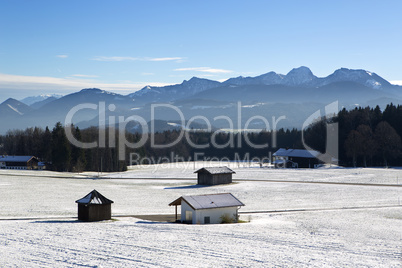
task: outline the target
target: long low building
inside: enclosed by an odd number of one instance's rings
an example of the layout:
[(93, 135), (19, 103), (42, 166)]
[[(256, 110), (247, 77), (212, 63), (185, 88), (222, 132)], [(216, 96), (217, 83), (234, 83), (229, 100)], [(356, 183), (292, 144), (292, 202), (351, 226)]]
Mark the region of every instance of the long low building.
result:
[(0, 169), (12, 169), (27, 170), (38, 169), (38, 164), (39, 162), (37, 158), (33, 156), (0, 156)]
[(296, 149), (287, 149), (281, 148), (273, 154), (274, 159), (273, 163), (276, 168), (313, 168), (322, 163), (318, 158), (321, 154), (320, 152), (312, 150)]

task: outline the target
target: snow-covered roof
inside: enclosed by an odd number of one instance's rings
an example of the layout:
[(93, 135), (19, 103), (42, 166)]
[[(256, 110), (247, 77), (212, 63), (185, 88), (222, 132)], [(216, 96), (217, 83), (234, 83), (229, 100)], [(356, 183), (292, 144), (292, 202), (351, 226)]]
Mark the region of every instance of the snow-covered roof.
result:
[(35, 157), (31, 156), (0, 156), (0, 162), (27, 162), (33, 158)]
[(194, 172), (195, 173), (206, 173), (204, 172), (211, 174), (226, 174), (231, 173), (229, 174), (234, 174), (235, 172), (229, 168), (225, 166), (221, 167), (208, 167), (202, 168)]
[(291, 162), (289, 160), (279, 159), (276, 160), (271, 163), (274, 164), (285, 164), (287, 162)]
[(292, 157), (311, 158), (315, 158), (319, 156), (320, 154), (320, 152), (312, 150), (294, 149), (287, 149), (281, 148), (272, 155), (274, 156), (283, 156)]
[(101, 194), (95, 190), (94, 190), (88, 194), (84, 197), (74, 202), (81, 204), (109, 204), (114, 203), (113, 201), (105, 197)]
[(230, 193), (221, 193), (219, 194), (193, 195), (194, 196), (183, 196), (170, 203), (169, 206), (177, 205), (181, 205), (182, 200), (189, 204), (194, 210), (203, 209), (221, 208), (226, 207), (232, 207), (243, 206), (245, 205)]

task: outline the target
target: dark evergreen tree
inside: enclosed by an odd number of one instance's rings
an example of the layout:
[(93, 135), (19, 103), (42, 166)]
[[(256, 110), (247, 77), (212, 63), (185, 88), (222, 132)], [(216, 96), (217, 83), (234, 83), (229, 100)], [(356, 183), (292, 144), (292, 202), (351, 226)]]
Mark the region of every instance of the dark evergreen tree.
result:
[(380, 153), (382, 157), (384, 162), (384, 166), (388, 166), (390, 159), (394, 159), (398, 157), (400, 153), (401, 145), (401, 140), (400, 136), (396, 133), (395, 129), (388, 123), (382, 120), (377, 126), (375, 130), (375, 137), (378, 144), (379, 153)]
[(368, 158), (371, 162), (375, 153), (378, 149), (377, 144), (374, 138), (374, 134), (371, 128), (367, 125), (362, 125), (358, 126), (357, 131), (360, 135), (360, 140), (358, 141), (360, 150), (358, 155), (361, 155), (363, 159), (363, 166), (367, 168), (367, 160)]
[[(71, 145), (71, 157), (72, 171), (79, 172), (81, 172), (85, 169), (86, 165), (86, 160), (85, 153), (84, 149), (73, 145)], [(74, 129), (74, 136), (78, 141), (82, 141), (81, 130), (77, 127), (72, 129)]]
[[(47, 162), (51, 162), (52, 154), (52, 143), (53, 145), (52, 138), (52, 134), (49, 129), (47, 126), (41, 138), (38, 142), (40, 142), (41, 150), (37, 153), (41, 154), (39, 156), (43, 161)], [(32, 155), (36, 155), (35, 153)]]
[(71, 149), (70, 144), (66, 136), (65, 130), (59, 121), (53, 129), (52, 134), (52, 165), (54, 170), (59, 171), (70, 171), (71, 165)]
[(360, 155), (362, 148), (362, 143), (361, 145), (362, 138), (361, 134), (358, 132), (354, 130), (352, 130), (349, 134), (344, 144), (346, 154), (348, 157), (352, 157), (352, 163), (355, 168), (357, 165), (357, 159), (358, 155)]

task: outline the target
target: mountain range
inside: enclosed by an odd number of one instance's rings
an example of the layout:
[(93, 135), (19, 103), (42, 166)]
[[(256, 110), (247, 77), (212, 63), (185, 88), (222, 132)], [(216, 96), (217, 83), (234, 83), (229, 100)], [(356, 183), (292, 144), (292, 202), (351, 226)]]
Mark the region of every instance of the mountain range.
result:
[[(57, 121), (64, 122), (67, 114), (74, 107), (80, 104), (93, 104), (98, 105), (104, 102), (105, 112), (102, 116), (98, 109), (84, 108), (75, 113), (72, 122), (82, 128), (93, 126), (115, 124), (108, 119), (115, 118), (116, 123), (119, 115), (125, 118), (134, 115), (139, 116), (148, 122), (158, 122), (159, 129), (173, 129), (182, 126), (178, 123), (182, 119), (205, 126), (209, 120), (214, 128), (231, 128), (232, 126), (228, 120), (223, 120), (222, 115), (236, 122), (235, 128), (245, 128), (245, 122), (256, 115), (267, 119), (272, 127), (275, 120), (281, 116), (287, 117), (278, 123), (276, 127), (293, 128), (300, 128), (309, 115), (335, 101), (339, 101), (339, 107), (353, 108), (357, 106), (378, 105), (382, 107), (391, 102), (395, 104), (402, 103), (402, 87), (390, 83), (376, 74), (365, 70), (358, 70), (342, 68), (337, 70), (327, 77), (316, 77), (309, 68), (303, 66), (293, 69), (286, 75), (270, 72), (254, 77), (237, 77), (221, 82), (194, 77), (179, 84), (161, 87), (146, 86), (140, 90), (128, 95), (122, 95), (95, 88), (86, 89), (64, 96), (48, 95), (26, 98), (20, 101), (13, 99), (9, 99), (0, 104), (0, 112), (1, 118), (0, 133), (4, 133), (10, 129), (21, 129), (36, 126), (52, 128)], [(251, 121), (247, 128), (256, 129), (266, 128), (263, 120), (256, 119)], [(152, 104), (165, 103), (173, 106), (155, 108)], [(139, 129), (134, 125), (133, 130)]]
[(38, 103), (42, 103), (45, 102), (45, 103), (50, 102), (49, 99), (52, 100), (58, 99), (58, 98), (62, 97), (62, 95), (56, 94), (42, 94), (38, 96), (33, 96), (27, 97), (19, 101), (27, 105), (37, 104), (36, 105), (39, 109)]

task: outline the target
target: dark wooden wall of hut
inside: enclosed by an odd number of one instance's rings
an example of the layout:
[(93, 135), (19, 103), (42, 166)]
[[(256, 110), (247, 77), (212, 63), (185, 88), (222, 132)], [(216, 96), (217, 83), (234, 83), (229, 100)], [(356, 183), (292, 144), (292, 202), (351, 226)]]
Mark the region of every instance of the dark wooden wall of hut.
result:
[(202, 173), (198, 173), (198, 184), (201, 185), (210, 185), (227, 184), (232, 183), (232, 174), (228, 173), (229, 174), (216, 174)]
[(111, 204), (78, 204), (78, 219), (82, 221), (96, 221), (107, 220), (111, 219)]
[(293, 157), (289, 157), (289, 160), (294, 161), (292, 162), (298, 163), (298, 168), (314, 168), (314, 165), (322, 163), (321, 161), (316, 158), (309, 158)]

